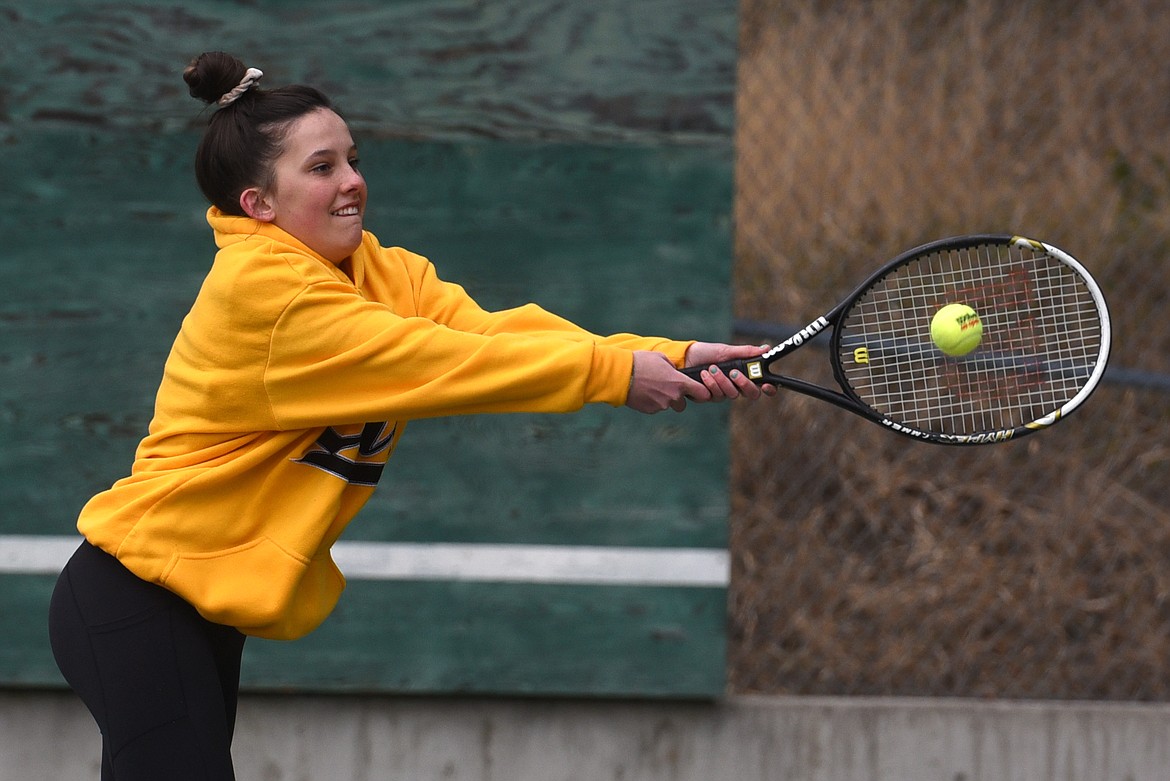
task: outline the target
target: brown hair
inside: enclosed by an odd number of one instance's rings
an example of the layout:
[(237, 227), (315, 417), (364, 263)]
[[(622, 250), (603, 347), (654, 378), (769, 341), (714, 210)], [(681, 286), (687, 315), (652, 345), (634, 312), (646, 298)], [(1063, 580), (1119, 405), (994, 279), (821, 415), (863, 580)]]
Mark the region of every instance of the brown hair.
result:
[[(255, 186), (269, 188), (272, 184), (273, 166), (293, 121), (317, 109), (335, 110), (327, 96), (313, 87), (295, 85), (266, 90), (253, 85), (231, 103), (213, 113), (196, 152), (195, 175), (200, 189), (211, 204), (228, 214), (246, 216), (239, 202), (242, 191)], [(247, 68), (241, 60), (224, 52), (203, 53), (189, 64), (183, 75), (191, 96), (212, 104), (238, 86), (247, 74)]]

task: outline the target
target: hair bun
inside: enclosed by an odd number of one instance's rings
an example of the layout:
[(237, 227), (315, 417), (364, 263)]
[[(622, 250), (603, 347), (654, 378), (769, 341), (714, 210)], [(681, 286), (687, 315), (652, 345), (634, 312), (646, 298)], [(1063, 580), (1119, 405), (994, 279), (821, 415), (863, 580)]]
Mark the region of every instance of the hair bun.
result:
[(213, 104), (237, 87), (245, 77), (248, 71), (244, 63), (234, 56), (223, 52), (207, 52), (200, 55), (191, 62), (184, 71), (183, 77), (188, 86), (190, 95), (206, 103)]

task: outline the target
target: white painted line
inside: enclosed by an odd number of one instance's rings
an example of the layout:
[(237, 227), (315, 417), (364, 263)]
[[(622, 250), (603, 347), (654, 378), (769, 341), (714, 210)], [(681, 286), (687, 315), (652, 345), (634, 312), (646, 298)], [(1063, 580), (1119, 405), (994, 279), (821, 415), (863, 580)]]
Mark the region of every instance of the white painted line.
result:
[[(592, 546), (354, 542), (340, 541), (332, 548), (335, 561), (350, 580), (421, 580), (560, 584), (698, 587), (726, 587), (729, 583), (729, 556), (727, 550), (699, 548), (643, 548)], [(78, 537), (0, 535), (0, 574), (57, 574), (79, 543)]]
[(80, 543), (80, 537), (58, 536), (40, 536), (0, 535), (0, 574), (32, 574), (37, 575), (58, 574), (64, 565)]
[(334, 546), (334, 558), (348, 577), (373, 580), (444, 580), (629, 585), (700, 586), (723, 587), (729, 583), (729, 559), (726, 551), (719, 549), (679, 549), (543, 545), (374, 543), (349, 542)]

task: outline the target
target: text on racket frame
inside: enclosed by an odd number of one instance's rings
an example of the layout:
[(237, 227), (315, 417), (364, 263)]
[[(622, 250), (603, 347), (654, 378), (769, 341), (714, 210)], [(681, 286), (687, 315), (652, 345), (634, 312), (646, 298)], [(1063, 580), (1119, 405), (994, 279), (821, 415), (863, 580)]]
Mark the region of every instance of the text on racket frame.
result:
[(830, 325), (829, 321), (825, 316), (821, 316), (784, 341), (777, 345), (761, 356), (761, 360), (767, 361), (791, 348), (797, 347), (818, 334)]

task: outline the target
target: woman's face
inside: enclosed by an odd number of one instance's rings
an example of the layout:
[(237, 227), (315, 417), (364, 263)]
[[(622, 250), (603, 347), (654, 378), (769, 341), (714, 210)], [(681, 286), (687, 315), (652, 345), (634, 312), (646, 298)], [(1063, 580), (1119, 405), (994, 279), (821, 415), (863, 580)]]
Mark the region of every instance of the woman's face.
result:
[[(367, 196), (366, 182), (358, 169), (357, 150), (346, 123), (339, 115), (328, 109), (317, 109), (294, 121), (286, 137), (283, 150), (274, 163), (273, 186), (269, 189), (251, 188), (241, 196), (246, 211), (252, 216), (280, 227), (332, 263), (339, 264), (355, 251), (362, 241), (363, 217)], [(249, 210), (249, 196), (254, 208)]]

